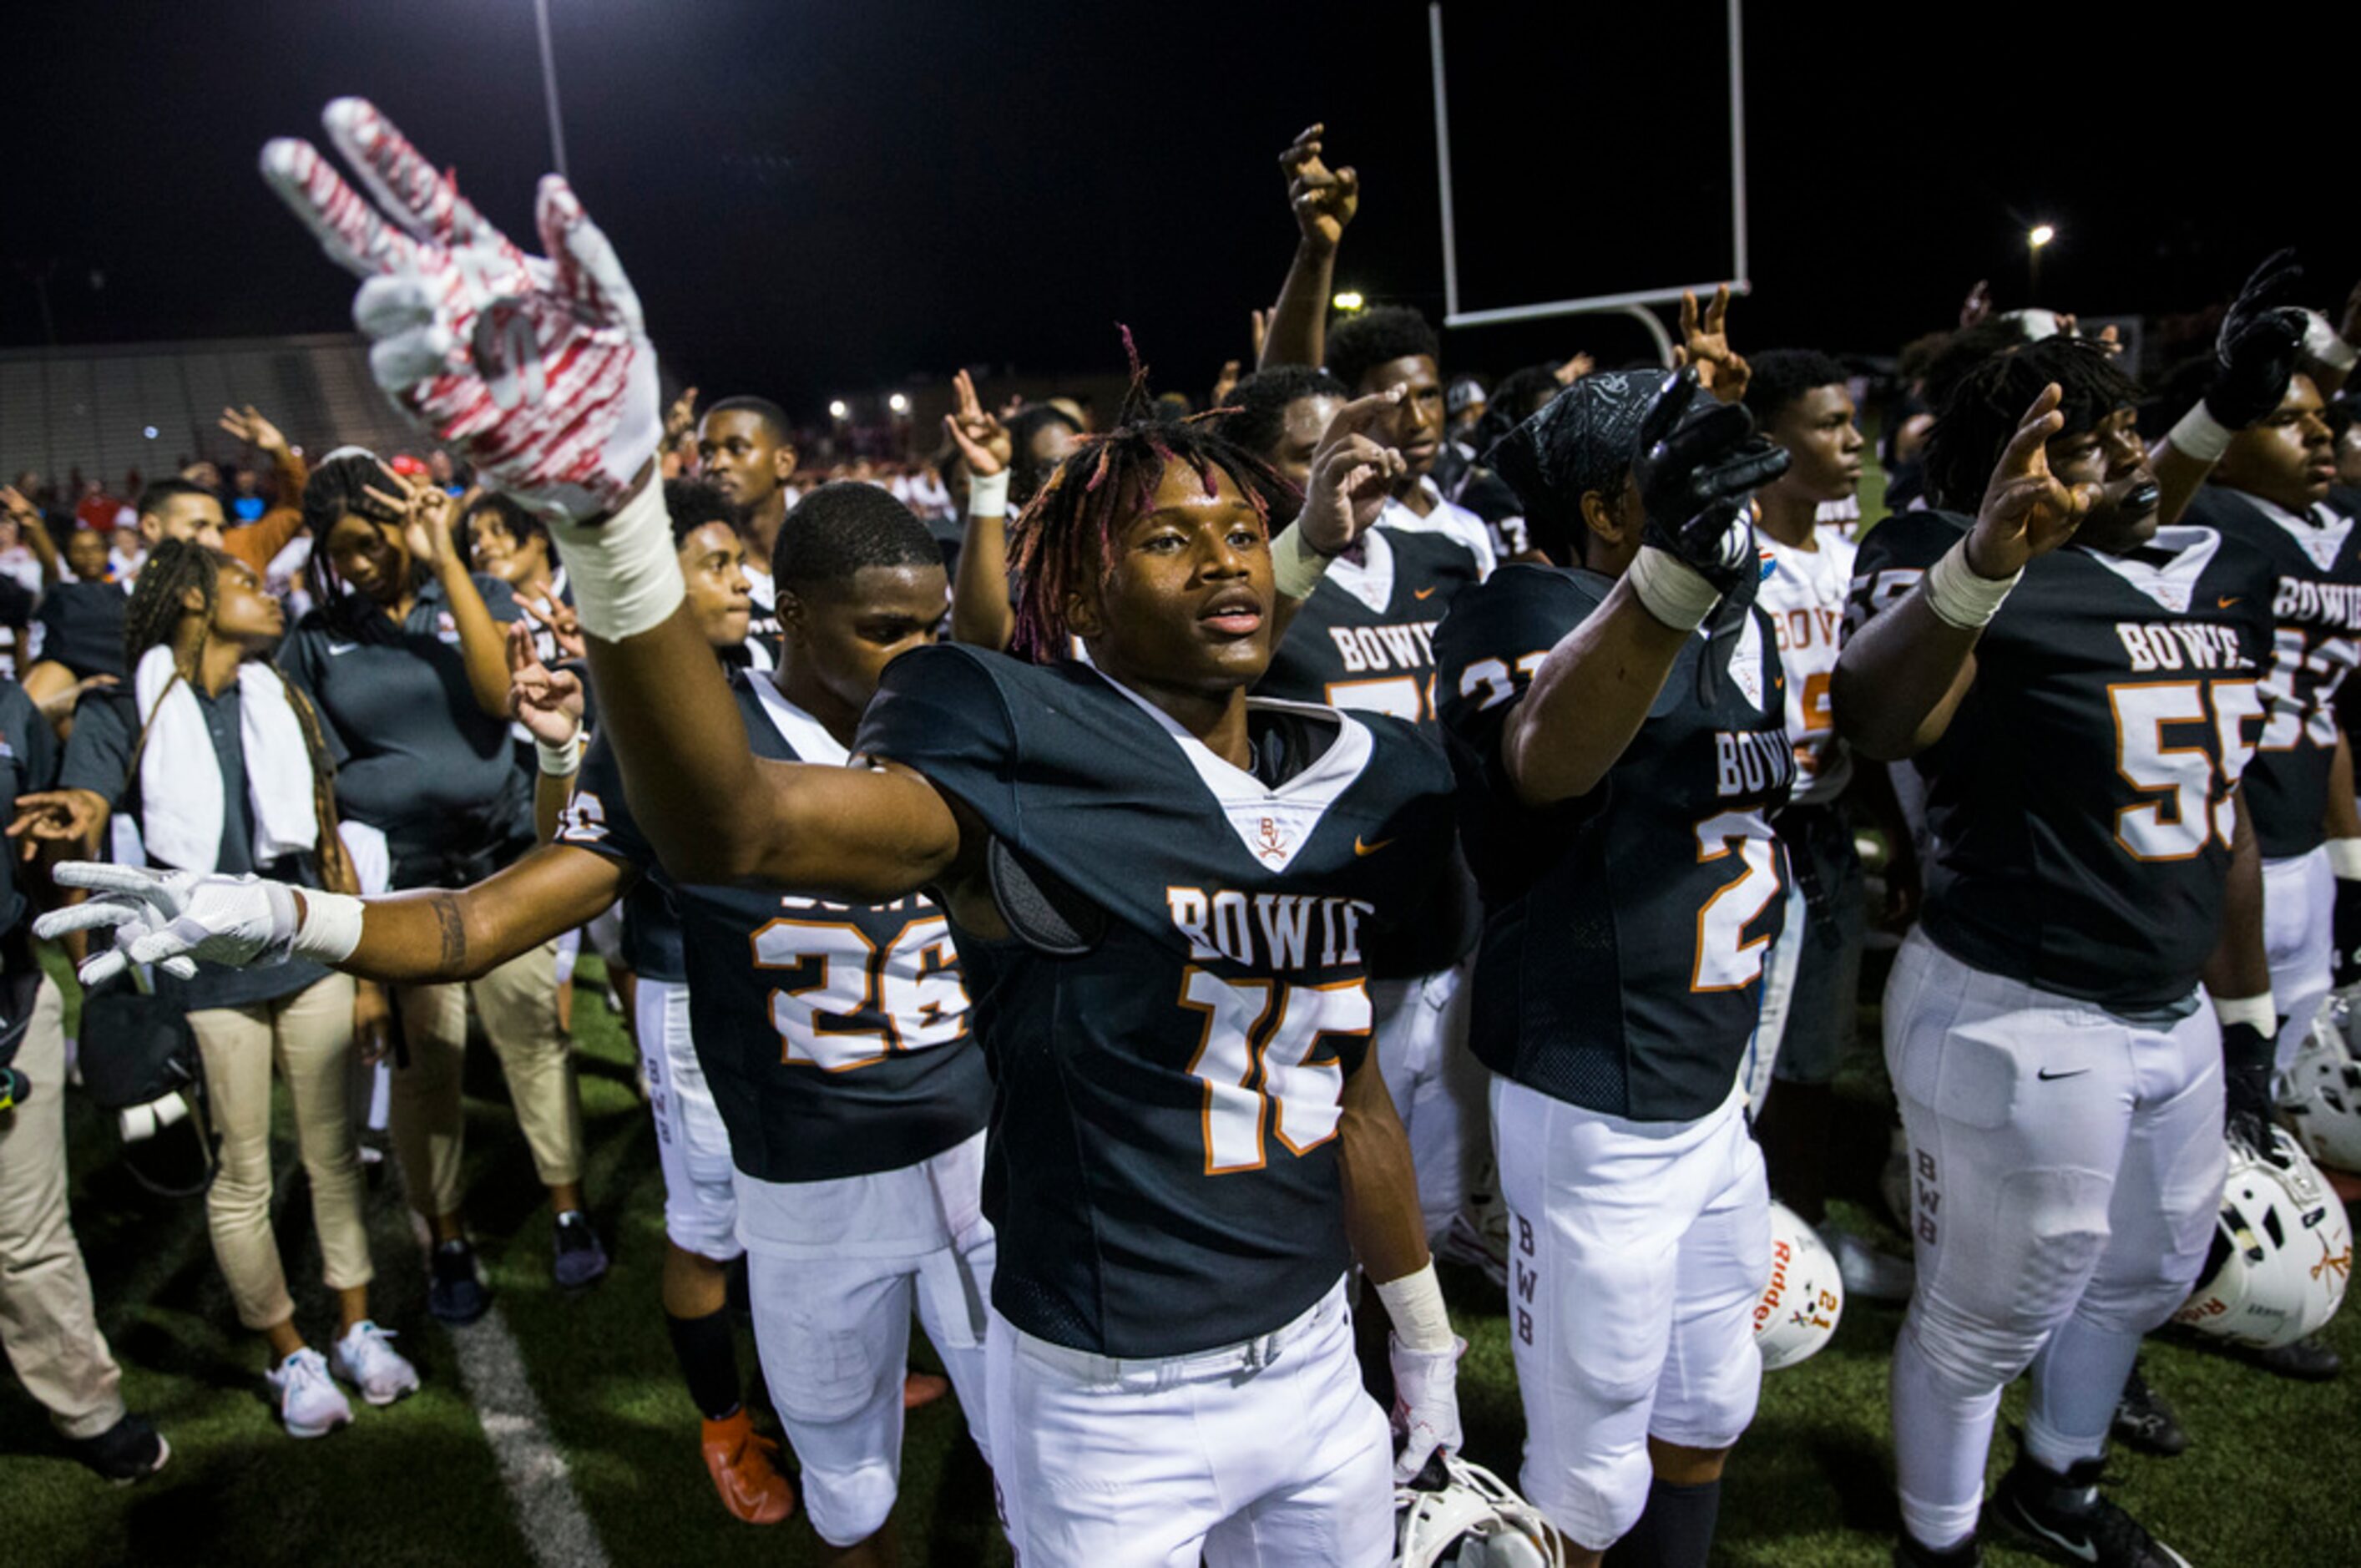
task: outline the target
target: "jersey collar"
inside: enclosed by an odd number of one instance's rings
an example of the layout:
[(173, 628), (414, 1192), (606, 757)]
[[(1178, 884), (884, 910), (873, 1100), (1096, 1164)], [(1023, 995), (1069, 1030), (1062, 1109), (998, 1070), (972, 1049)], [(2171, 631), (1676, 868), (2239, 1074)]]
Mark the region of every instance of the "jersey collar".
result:
[(2181, 613), (2190, 609), (2197, 581), (2220, 550), (2221, 535), (2213, 529), (2190, 524), (2158, 528), (2148, 548), (2173, 553), (2170, 561), (2160, 566), (2082, 546), (2085, 554), (2170, 612)]
[(1286, 871), (1310, 839), (1325, 812), (1364, 772), (1373, 756), (1374, 741), (1368, 728), (1331, 707), (1268, 698), (1248, 698), (1249, 708), (1324, 714), (1337, 722), (1339, 734), (1320, 758), (1273, 790), (1257, 776), (1224, 761), (1154, 704), (1099, 670), (1093, 672), (1139, 708), (1176, 743), (1255, 862), (1269, 873)]
[(757, 673), (746, 676), (766, 717), (797, 757), (806, 762), (841, 767), (849, 762), (849, 751), (818, 719), (787, 699), (767, 674)]
[(2355, 524), (2352, 519), (2342, 516), (2323, 503), (2316, 503), (2307, 515), (2300, 515), (2259, 496), (2239, 491), (2240, 497), (2289, 535), (2323, 573), (2333, 568)]
[(1383, 613), (1391, 603), (1395, 581), (1395, 560), (1384, 530), (1372, 526), (1362, 537), (1364, 561), (1356, 565), (1347, 555), (1334, 558), (1327, 568), (1324, 577), (1376, 612)]

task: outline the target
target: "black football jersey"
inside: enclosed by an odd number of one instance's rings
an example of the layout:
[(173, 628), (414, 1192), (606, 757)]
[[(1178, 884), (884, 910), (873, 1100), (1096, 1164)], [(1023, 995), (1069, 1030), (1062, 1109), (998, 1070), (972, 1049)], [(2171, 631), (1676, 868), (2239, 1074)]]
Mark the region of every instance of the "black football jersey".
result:
[[(972, 1046), (967, 993), (943, 914), (918, 895), (878, 906), (851, 905), (767, 889), (675, 884), (663, 872), (624, 796), (620, 764), (603, 738), (591, 746), (560, 832), (559, 840), (608, 855), (662, 879), (681, 921), (692, 1037), (740, 1169), (762, 1181), (797, 1182), (862, 1175), (917, 1164), (972, 1136), (985, 1124), (992, 1092), (982, 1056)], [(755, 754), (770, 759), (840, 764), (846, 754), (817, 720), (784, 701), (766, 675), (729, 674)]]
[(1727, 1100), (1759, 1016), (1764, 960), (1784, 922), (1785, 866), (1768, 817), (1787, 800), (1795, 768), (1785, 733), (1783, 677), (1767, 617), (1750, 608), (1707, 703), (1698, 667), (1715, 648), (1702, 634), (1688, 641), (1645, 720), (1619, 761), (1587, 796), (1537, 811), (1520, 802), (1499, 755), (1506, 718), (1549, 650), (1602, 604), (1613, 582), (1594, 573), (1510, 563), (1458, 600), (1438, 636), (1438, 696), (1460, 779), (1462, 835), (1483, 896), (1484, 931), (1473, 981), (1471, 1045), (1488, 1067), (1536, 1090), (1586, 1108), (1640, 1121), (1691, 1121)]
[(2339, 489), (2304, 519), (2257, 503), (2251, 497), (2210, 484), (2194, 499), (2184, 519), (2254, 545), (2269, 560), (2278, 580), (2273, 600), (2274, 648), (2262, 684), (2268, 718), (2240, 784), (2262, 855), (2273, 859), (2302, 855), (2323, 842), (2329, 773), (2338, 733), (2334, 704), (2339, 688), (2361, 655), (2361, 492)]
[[(2161, 529), (2151, 547), (2121, 558), (2073, 544), (2035, 559), (1976, 646), (1977, 676), (1941, 740), (1913, 761), (1924, 781), (1930, 847), (1922, 921), (1929, 938), (1969, 965), (2127, 1014), (2183, 1005), (2219, 936), (2235, 812), (2231, 796), (2263, 724), (2259, 680), (2271, 649), (2273, 573), (2259, 551), (2205, 527)], [(1889, 517), (1862, 537), (1848, 618), (1855, 624), (1896, 599), (1963, 534), (1965, 520), (1925, 510)]]
[(1054, 1343), (1116, 1356), (1159, 1356), (1203, 1350), (1267, 1332), (1310, 1309), (1349, 1266), (1336, 1145), (1343, 1083), (1367, 1053), (1372, 1019), (1365, 950), (1376, 927), (1409, 919), (1450, 842), (1450, 775), (1441, 751), (1401, 720), (1253, 698), (1257, 771), (1237, 770), (1142, 699), (1082, 663), (1038, 666), (948, 643), (905, 653), (887, 668), (855, 750), (908, 765), (974, 812), (1029, 884), (1082, 913), (1062, 957), (1038, 943), (957, 935), (996, 1091), (983, 1206), (999, 1232), (994, 1304), (1020, 1329)]
[[(1480, 567), (1472, 551), (1448, 535), (1379, 526), (1366, 534), (1362, 562), (1337, 558), (1295, 616), (1256, 695), (1386, 714), (1411, 721), (1440, 743), (1433, 689), (1433, 634), (1456, 595), (1480, 581)], [(1423, 923), (1375, 955), (1378, 978), (1426, 975), (1452, 966), (1474, 948), (1480, 930), (1480, 913), (1463, 870)]]

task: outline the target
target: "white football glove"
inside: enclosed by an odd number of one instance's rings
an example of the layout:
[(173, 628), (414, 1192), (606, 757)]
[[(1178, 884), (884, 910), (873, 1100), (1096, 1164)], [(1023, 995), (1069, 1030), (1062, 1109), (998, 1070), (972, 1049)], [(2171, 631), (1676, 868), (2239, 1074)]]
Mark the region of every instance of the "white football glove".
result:
[(528, 256), (487, 220), (365, 99), (336, 98), (323, 112), (324, 128), (375, 202), (355, 192), (316, 147), (297, 138), (272, 139), (261, 152), (261, 172), (336, 261), (365, 280), (354, 304), (355, 323), (372, 340), (371, 372), (399, 408), (435, 439), (458, 449), (495, 488), (545, 513), (582, 519), (615, 510), (657, 448), (663, 432), (655, 354), (644, 330), (640, 303), (609, 244), (562, 177), (544, 176), (538, 188), (535, 220), (547, 257)]
[(156, 964), (184, 980), (195, 975), (195, 959), (236, 967), (263, 967), (286, 962), (300, 922), (293, 890), (282, 883), (245, 876), (160, 871), (100, 862), (66, 861), (55, 868), (54, 879), (62, 885), (88, 888), (99, 894), (85, 903), (43, 915), (35, 921), (35, 935), (49, 939), (75, 929), (110, 928), (114, 947), (87, 959), (78, 972), (84, 986), (95, 985), (136, 964)]
[(1396, 1484), (1406, 1485), (1419, 1474), (1436, 1449), (1457, 1453), (1464, 1442), (1455, 1392), (1457, 1361), (1467, 1346), (1465, 1339), (1455, 1336), (1450, 1350), (1415, 1351), (1389, 1332), (1389, 1357), (1395, 1386), (1392, 1427), (1399, 1444), (1394, 1468)]

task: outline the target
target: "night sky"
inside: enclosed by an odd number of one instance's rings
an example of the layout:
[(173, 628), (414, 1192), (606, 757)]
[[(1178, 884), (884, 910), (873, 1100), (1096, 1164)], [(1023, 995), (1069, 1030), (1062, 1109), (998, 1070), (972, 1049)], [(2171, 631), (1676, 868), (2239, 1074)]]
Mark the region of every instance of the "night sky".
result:
[[(1294, 242), (1273, 159), (1302, 123), (1328, 122), (1332, 160), (1358, 166), (1366, 192), (1339, 282), (1443, 313), (1432, 115), (1423, 5), (928, 5), (759, 0), (551, 0), (572, 177), (628, 264), (667, 364), (711, 394), (761, 390), (813, 418), (829, 398), (979, 363), (1039, 371), (1118, 368), (1115, 321), (1132, 323), (1162, 383), (1199, 392), (1223, 357), (1245, 352), (1246, 312), (1274, 296)], [(1756, 3), (1747, 20), (1753, 298), (1739, 308), (1741, 348), (1797, 343), (1874, 354), (1950, 321), (1968, 283), (1990, 275), (2004, 307), (2026, 302), (2025, 225), (2049, 220), (2061, 235), (2043, 261), (2043, 302), (2094, 314), (2190, 309), (2223, 296), (2272, 245), (2304, 246), (2321, 305), (2340, 302), (2361, 269), (2350, 41), (2281, 30), (2184, 41), (2124, 7), (2019, 6)], [(532, 183), (550, 159), (531, 0), (251, 0), (214, 6), (44, 2), (12, 10), (0, 250), (0, 345), (46, 341), (35, 280), (46, 277), (56, 340), (67, 344), (346, 330), (351, 287), (261, 186), (254, 155), (270, 134), (317, 134), (317, 107), (338, 92), (370, 95), (498, 221), (528, 236)], [(1720, 5), (1655, 0), (1620, 17), (1593, 6), (1450, 8), (1463, 269), (1473, 286), (1540, 280), (1549, 297), (1719, 275), (1724, 125)], [(1641, 346), (1631, 328), (1576, 320), (1451, 334), (1448, 361), (1497, 371), (1586, 345), (1620, 358)], [(2308, 62), (2331, 62), (2329, 83), (2297, 83)]]

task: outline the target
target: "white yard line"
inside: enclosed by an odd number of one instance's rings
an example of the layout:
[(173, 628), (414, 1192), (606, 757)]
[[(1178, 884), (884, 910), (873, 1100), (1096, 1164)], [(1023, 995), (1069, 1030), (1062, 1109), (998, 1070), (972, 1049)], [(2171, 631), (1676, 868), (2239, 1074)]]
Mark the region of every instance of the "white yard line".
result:
[(518, 1347), (497, 1304), (474, 1324), (445, 1327), (456, 1350), (461, 1376), (511, 1498), (525, 1541), (539, 1568), (605, 1568), (609, 1560), (573, 1487), (567, 1464), (549, 1436), (545, 1416), (531, 1387)]

